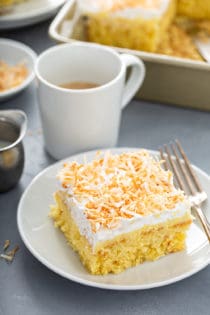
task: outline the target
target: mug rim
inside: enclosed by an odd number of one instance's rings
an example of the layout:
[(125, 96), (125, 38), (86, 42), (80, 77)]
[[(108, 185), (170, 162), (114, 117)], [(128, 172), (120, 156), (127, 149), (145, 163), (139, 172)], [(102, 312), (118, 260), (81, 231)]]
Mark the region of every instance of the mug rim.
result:
[[(109, 47), (105, 47), (99, 44), (91, 43), (92, 44), (86, 43), (64, 43), (66, 44), (62, 44), (55, 46), (49, 48), (40, 54), (37, 59), (35, 65), (35, 74), (38, 79), (44, 84), (49, 87), (61, 92), (66, 93), (73, 93), (77, 94), (86, 93), (90, 93), (107, 88), (115, 83), (121, 77), (125, 70), (125, 66), (121, 59), (119, 54), (113, 49)], [(102, 51), (106, 51), (117, 57), (120, 63), (121, 67), (118, 74), (111, 80), (106, 83), (93, 88), (83, 89), (69, 89), (61, 87), (55, 84), (51, 83), (43, 77), (40, 73), (39, 67), (40, 61), (50, 53), (55, 52), (62, 49), (66, 47), (74, 47), (72, 46), (77, 47), (75, 46), (83, 47), (87, 47), (95, 49), (95, 48), (100, 50)]]

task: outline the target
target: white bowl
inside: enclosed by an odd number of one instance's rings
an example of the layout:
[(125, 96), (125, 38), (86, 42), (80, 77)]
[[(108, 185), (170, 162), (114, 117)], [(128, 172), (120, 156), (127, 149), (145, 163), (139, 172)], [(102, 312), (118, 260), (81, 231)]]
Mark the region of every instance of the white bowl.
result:
[(35, 61), (37, 57), (36, 53), (30, 48), (23, 44), (19, 42), (7, 39), (0, 39), (0, 60), (1, 60), (9, 64), (17, 64), (21, 62), (25, 62), (25, 64), (28, 70), (28, 74), (25, 80), (19, 85), (15, 87), (0, 93), (0, 101), (6, 100), (7, 99), (15, 95), (26, 88), (32, 81), (34, 78), (34, 67)]

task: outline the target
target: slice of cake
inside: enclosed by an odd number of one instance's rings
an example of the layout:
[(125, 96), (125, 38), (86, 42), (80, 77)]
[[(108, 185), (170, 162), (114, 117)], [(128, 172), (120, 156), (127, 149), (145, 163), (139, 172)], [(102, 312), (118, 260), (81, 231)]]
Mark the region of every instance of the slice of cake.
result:
[(210, 19), (210, 1), (208, 0), (178, 0), (178, 14), (181, 15), (186, 16), (190, 18), (197, 19)]
[(181, 191), (176, 189), (173, 184), (172, 172), (163, 170), (160, 162), (153, 159), (147, 151), (142, 151), (113, 155), (108, 152), (103, 156), (98, 156), (92, 162), (80, 164), (76, 162), (66, 163), (58, 176), (61, 188), (55, 194), (56, 205), (52, 206), (50, 216), (55, 220), (55, 226), (59, 227), (64, 234), (68, 242), (79, 255), (83, 263), (92, 274), (120, 273), (127, 268), (149, 260), (155, 260), (164, 255), (185, 249), (186, 232), (192, 222), (189, 202)]
[(86, 28), (87, 30), (87, 38), (89, 41), (119, 47), (155, 52), (165, 32), (175, 16), (176, 10), (176, 4), (175, 0), (115, 0), (111, 1), (97, 0), (78, 0), (80, 13), (87, 18)]

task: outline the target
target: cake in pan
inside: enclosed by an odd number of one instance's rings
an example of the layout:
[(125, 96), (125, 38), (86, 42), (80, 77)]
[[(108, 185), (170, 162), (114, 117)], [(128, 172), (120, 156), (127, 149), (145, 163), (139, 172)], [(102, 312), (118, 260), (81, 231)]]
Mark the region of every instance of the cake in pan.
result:
[(181, 15), (186, 16), (190, 18), (197, 19), (210, 19), (210, 1), (208, 0), (178, 0), (178, 14)]
[(169, 26), (172, 22), (176, 13), (176, 0), (112, 0), (108, 1), (100, 0), (78, 0), (80, 13), (87, 18), (86, 28), (88, 41), (90, 41), (112, 46), (122, 47), (137, 50), (142, 50), (151, 52), (155, 52)]
[(196, 47), (192, 38), (187, 32), (184, 27), (182, 22), (181, 28), (178, 23), (171, 25), (170, 29), (165, 35), (158, 48), (156, 52), (162, 54), (175, 57), (186, 58), (195, 60), (199, 61), (203, 61), (203, 59), (199, 53)]
[(58, 175), (59, 189), (55, 194), (55, 200), (56, 204), (51, 207), (50, 215), (59, 229), (63, 232), (68, 242), (79, 255), (82, 262), (90, 273), (100, 275), (111, 273), (119, 273), (129, 267), (134, 266), (145, 261), (153, 261), (167, 254), (183, 250), (185, 246), (186, 233), (192, 221), (189, 202), (182, 191), (178, 190), (174, 187), (172, 173), (163, 169), (160, 162), (155, 160), (145, 149), (135, 152), (130, 152), (117, 155), (113, 155), (108, 151), (103, 155), (99, 155), (90, 162), (80, 163), (74, 162), (66, 163)]

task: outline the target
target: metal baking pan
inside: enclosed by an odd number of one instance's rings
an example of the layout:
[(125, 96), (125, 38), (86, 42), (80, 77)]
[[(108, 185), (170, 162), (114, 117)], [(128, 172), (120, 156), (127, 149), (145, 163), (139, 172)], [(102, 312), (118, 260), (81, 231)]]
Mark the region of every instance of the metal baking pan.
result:
[[(210, 110), (210, 64), (203, 62), (157, 54), (114, 47), (113, 48), (120, 53), (129, 53), (139, 57), (145, 62), (147, 72), (145, 80), (141, 90), (137, 93), (136, 97), (145, 100), (171, 104), (195, 108), (205, 110)], [(69, 0), (63, 7), (52, 22), (49, 29), (49, 35), (55, 40), (60, 43), (75, 42), (85, 41), (85, 32), (83, 27), (81, 27), (80, 18), (76, 12), (76, 0)]]

